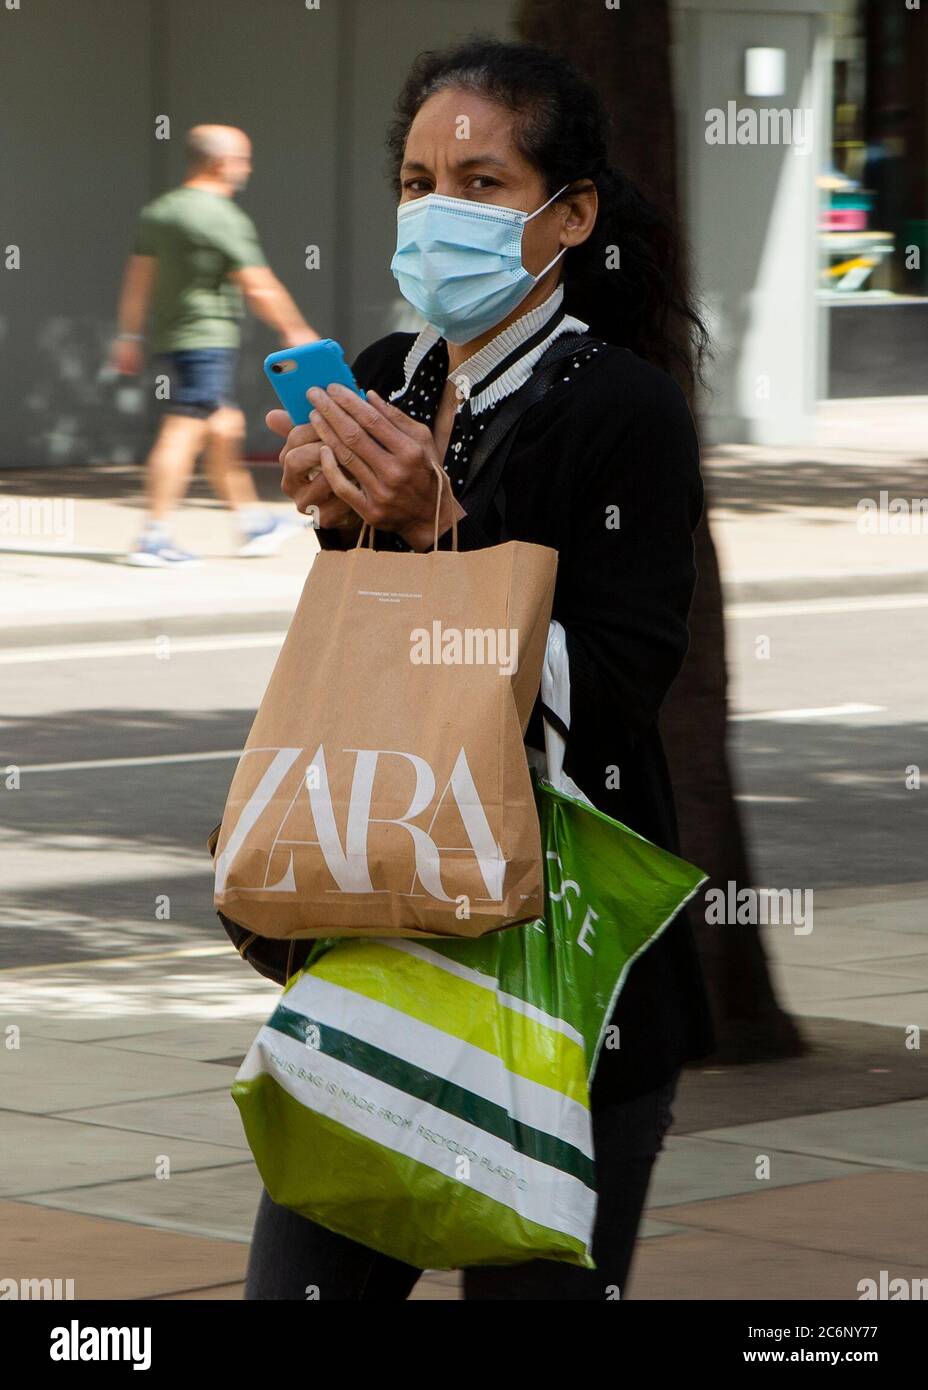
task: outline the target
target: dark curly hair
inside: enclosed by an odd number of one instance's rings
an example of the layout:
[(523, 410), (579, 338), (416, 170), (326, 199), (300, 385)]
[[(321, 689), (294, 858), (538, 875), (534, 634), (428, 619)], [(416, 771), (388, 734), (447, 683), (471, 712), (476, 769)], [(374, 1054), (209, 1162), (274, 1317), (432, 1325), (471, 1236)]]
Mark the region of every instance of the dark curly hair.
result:
[[(609, 167), (606, 154), (607, 118), (594, 87), (565, 58), (535, 45), (502, 41), (491, 36), (475, 35), (448, 50), (423, 52), (417, 57), (399, 95), (387, 137), (390, 160), (389, 172), (398, 200), (401, 192), (400, 169), (410, 125), (427, 98), (444, 89), (467, 89), (498, 103), (514, 115), (513, 136), (518, 151), (540, 172), (548, 197), (567, 184), (592, 181), (599, 196), (599, 212), (590, 238), (566, 252), (562, 274), (566, 310), (588, 323), (593, 334), (626, 348), (667, 371), (692, 388), (709, 345), (705, 324), (687, 295), (679, 237), (675, 222), (667, 212), (645, 198), (628, 176)], [(606, 261), (618, 249), (621, 269), (610, 269)]]

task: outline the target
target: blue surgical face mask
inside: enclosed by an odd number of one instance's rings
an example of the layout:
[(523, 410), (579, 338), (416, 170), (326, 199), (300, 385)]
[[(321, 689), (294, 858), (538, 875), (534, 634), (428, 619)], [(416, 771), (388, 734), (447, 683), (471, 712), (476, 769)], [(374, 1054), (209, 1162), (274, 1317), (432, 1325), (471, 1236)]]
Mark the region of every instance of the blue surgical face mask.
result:
[(520, 210), (432, 193), (397, 206), (397, 247), (390, 266), (404, 298), (448, 341), (459, 344), (470, 341), (507, 317), (566, 251), (564, 247), (536, 277), (522, 266), (523, 226), (552, 202), (570, 185), (566, 185), (530, 215)]

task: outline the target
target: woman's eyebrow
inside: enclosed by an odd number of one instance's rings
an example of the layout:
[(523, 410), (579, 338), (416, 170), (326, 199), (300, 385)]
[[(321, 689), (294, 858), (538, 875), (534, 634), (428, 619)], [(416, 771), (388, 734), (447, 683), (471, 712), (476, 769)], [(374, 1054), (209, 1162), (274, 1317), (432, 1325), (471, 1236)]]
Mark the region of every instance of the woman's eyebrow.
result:
[[(499, 156), (488, 153), (469, 157), (455, 162), (452, 166), (455, 170), (461, 170), (480, 165), (492, 165), (502, 168), (508, 168), (507, 161)], [(418, 161), (406, 160), (401, 166), (403, 170), (422, 172), (429, 172), (428, 166)]]

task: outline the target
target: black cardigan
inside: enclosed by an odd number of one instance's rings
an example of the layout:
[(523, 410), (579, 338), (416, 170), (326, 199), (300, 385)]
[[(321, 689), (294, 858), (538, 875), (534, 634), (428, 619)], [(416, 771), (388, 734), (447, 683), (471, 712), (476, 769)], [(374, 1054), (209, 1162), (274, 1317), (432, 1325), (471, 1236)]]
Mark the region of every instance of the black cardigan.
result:
[[(505, 533), (495, 508), (482, 518), (469, 515), (459, 523), (459, 548), (475, 550), (510, 538), (547, 545), (560, 553), (552, 617), (565, 628), (570, 668), (570, 727), (564, 769), (597, 807), (660, 846), (679, 852), (672, 790), (657, 723), (659, 707), (682, 663), (688, 644), (687, 616), (696, 580), (692, 534), (704, 504), (696, 432), (683, 393), (668, 375), (624, 349), (603, 343), (590, 359), (566, 360), (563, 375), (522, 418), (500, 484), (505, 500)], [(630, 1098), (662, 1085), (684, 1061), (706, 1055), (714, 1046), (707, 997), (685, 909), (631, 967), (612, 1020), (619, 1029), (620, 1047), (602, 1050), (593, 1088), (594, 1106)], [(415, 335), (395, 333), (367, 347), (352, 365), (357, 381), (386, 397), (403, 383), (403, 362)], [(344, 535), (324, 528), (317, 533), (323, 548), (341, 548)], [(543, 748), (537, 706), (526, 741)], [(606, 786), (610, 768), (619, 767), (619, 788)], [(467, 507), (466, 485), (459, 499)]]

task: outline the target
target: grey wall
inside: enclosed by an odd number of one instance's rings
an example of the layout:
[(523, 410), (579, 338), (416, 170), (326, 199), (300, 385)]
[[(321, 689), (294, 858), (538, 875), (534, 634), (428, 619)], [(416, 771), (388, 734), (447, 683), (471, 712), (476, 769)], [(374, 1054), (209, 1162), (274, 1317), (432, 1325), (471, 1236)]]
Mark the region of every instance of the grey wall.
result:
[[(83, 460), (108, 437), (114, 449), (133, 436), (132, 420), (116, 415), (108, 428), (101, 407), (107, 393), (96, 380), (114, 309), (115, 280), (123, 258), (132, 209), (147, 199), (152, 177), (152, 142), (147, 138), (149, 103), (149, 10), (147, 0), (69, 0), (26, 0), (19, 11), (0, 7), (0, 388), (0, 465), (13, 466), (59, 460)], [(21, 269), (6, 269), (6, 246), (20, 247)]]
[[(19, 245), (23, 265), (9, 271), (0, 253), (0, 466), (142, 460), (154, 421), (150, 388), (109, 377), (103, 367), (113, 329), (119, 281), (140, 205), (181, 179), (183, 132), (196, 121), (213, 120), (242, 125), (255, 140), (255, 173), (241, 203), (256, 220), (271, 262), (318, 331), (343, 341), (349, 355), (400, 323), (398, 294), (388, 268), (395, 237), (394, 200), (385, 178), (384, 134), (396, 92), (414, 54), (479, 30), (510, 34), (511, 0), (321, 0), (317, 11), (300, 0), (22, 0), (19, 11), (0, 6), (0, 150), (3, 159), (0, 246)], [(697, 273), (717, 332), (717, 356), (706, 417), (711, 438), (791, 443), (808, 433), (825, 346), (815, 311), (815, 173), (827, 144), (822, 17), (827, 0), (678, 0), (679, 140)], [(742, 106), (741, 63), (748, 44), (783, 46), (788, 52), (788, 94), (765, 104), (816, 107), (816, 153), (803, 158), (781, 147), (706, 146), (705, 111), (734, 97)], [(249, 449), (258, 455), (276, 452), (262, 421), (270, 397), (259, 363), (276, 342), (263, 326), (249, 322), (244, 339), (238, 391), (249, 420)], [(157, 115), (170, 116), (172, 140), (155, 140)], [(320, 246), (321, 270), (305, 268), (305, 246)], [(756, 392), (762, 377), (770, 378), (769, 398)]]
[[(255, 172), (240, 204), (255, 218), (271, 263), (318, 331), (343, 341), (350, 355), (394, 325), (398, 297), (388, 268), (395, 238), (394, 199), (384, 176), (384, 133), (395, 94), (414, 54), (478, 30), (508, 34), (509, 0), (322, 0), (318, 11), (292, 0), (24, 0), (18, 12), (0, 7), (0, 130), (3, 188), (0, 246), (20, 246), (22, 268), (0, 272), (0, 466), (142, 460), (149, 440), (153, 412), (147, 381), (135, 387), (114, 379), (103, 369), (114, 324), (119, 281), (140, 206), (183, 176), (183, 134), (192, 123), (209, 120), (241, 125), (255, 141)], [(249, 417), (249, 447), (256, 453), (276, 452), (262, 422), (270, 397), (259, 363), (276, 344), (268, 330), (251, 321), (244, 336), (238, 393)], [(320, 246), (321, 270), (305, 269), (305, 246)], [(155, 139), (157, 115), (171, 117), (171, 140)]]
[[(823, 384), (819, 339), (823, 326), (816, 299), (818, 193), (815, 176), (828, 161), (830, 141), (826, 92), (829, 52), (825, 16), (827, 0), (677, 0), (678, 143), (683, 160), (687, 218), (697, 280), (708, 311), (716, 356), (702, 418), (711, 441), (781, 444), (804, 442), (811, 435), (816, 395)], [(739, 108), (812, 109), (812, 153), (802, 154), (783, 144), (706, 144), (706, 112), (726, 108), (731, 99)], [(780, 97), (747, 97), (743, 87), (744, 51), (750, 47), (772, 47), (786, 50), (786, 93)]]

